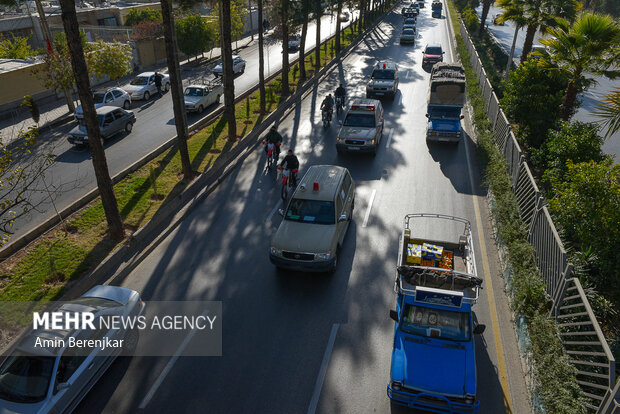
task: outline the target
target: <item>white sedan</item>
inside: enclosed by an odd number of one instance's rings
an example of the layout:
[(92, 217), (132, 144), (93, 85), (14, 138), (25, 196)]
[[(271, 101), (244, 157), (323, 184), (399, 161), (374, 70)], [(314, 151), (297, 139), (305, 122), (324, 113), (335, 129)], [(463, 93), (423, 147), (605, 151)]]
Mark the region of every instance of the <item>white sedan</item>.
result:
[[(244, 73), (246, 65), (246, 61), (237, 55), (233, 55), (232, 57), (233, 69), (234, 76), (238, 73)], [(213, 69), (213, 75), (217, 77), (222, 76), (223, 72), (223, 67), (221, 59)]]
[[(130, 94), (132, 99), (142, 99), (147, 100), (157, 92), (157, 88), (155, 84), (155, 72), (145, 72), (140, 74), (130, 82), (131, 83), (123, 88)], [(161, 85), (162, 91), (167, 92), (170, 88), (170, 80), (168, 74), (158, 73), (161, 78), (162, 83)]]

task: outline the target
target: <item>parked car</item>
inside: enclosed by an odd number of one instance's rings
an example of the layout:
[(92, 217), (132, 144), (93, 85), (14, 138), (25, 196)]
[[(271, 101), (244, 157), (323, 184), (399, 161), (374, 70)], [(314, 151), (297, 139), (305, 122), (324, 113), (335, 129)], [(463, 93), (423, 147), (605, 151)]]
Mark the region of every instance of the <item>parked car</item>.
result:
[(414, 44), (415, 42), (416, 35), (415, 30), (415, 28), (404, 28), (400, 36), (400, 44), (405, 44), (409, 43)]
[(429, 65), (433, 65), (438, 62), (443, 62), (443, 54), (445, 53), (442, 49), (441, 45), (437, 44), (427, 44), (423, 52), (422, 66)]
[[(104, 329), (50, 330), (39, 328), (28, 333), (8, 354), (0, 366), (0, 413), (71, 413), (121, 352), (130, 352), (138, 345), (138, 330)], [(113, 286), (95, 286), (79, 298), (64, 304), (55, 311), (61, 312), (82, 313), (86, 312), (93, 313), (96, 319), (104, 315), (117, 315), (125, 318), (138, 316), (143, 313), (144, 305), (138, 292), (125, 288)], [(107, 348), (93, 347), (76, 349), (68, 346), (70, 338), (75, 338), (76, 342), (80, 340), (123, 340), (122, 347)], [(58, 339), (64, 341), (64, 346), (55, 347), (42, 340)], [(37, 339), (41, 339), (46, 346), (37, 345)]]
[[(132, 131), (133, 125), (136, 120), (134, 113), (117, 107), (104, 106), (97, 109), (97, 117), (103, 141), (104, 140), (124, 131), (128, 134)], [(74, 145), (84, 145), (88, 144), (88, 135), (84, 119), (78, 119), (78, 125), (69, 132), (68, 141)]]
[[(155, 72), (144, 72), (139, 75), (130, 82), (130, 84), (125, 86), (124, 88), (130, 95), (132, 99), (139, 99), (147, 100), (157, 92), (157, 88), (155, 84)], [(162, 81), (162, 91), (167, 92), (170, 88), (170, 80), (167, 74), (158, 73)]]
[(283, 219), (271, 241), (269, 254), (270, 260), (276, 267), (294, 270), (314, 272), (335, 272), (337, 265), (337, 258), (352, 219), (355, 195), (355, 184), (348, 170), (343, 167), (332, 165), (316, 165), (309, 168), (301, 180), (285, 210), (280, 210)]
[(291, 52), (295, 52), (299, 51), (301, 40), (301, 35), (299, 34), (294, 34), (289, 37), (288, 46), (288, 51)]
[(202, 113), (205, 108), (215, 103), (219, 103), (221, 95), (223, 94), (223, 86), (221, 82), (212, 82), (205, 85), (190, 85), (185, 88), (184, 93), (184, 99), (185, 107), (187, 112), (193, 112)]
[[(233, 72), (236, 76), (237, 73), (244, 73), (246, 65), (246, 61), (237, 55), (233, 55), (232, 58), (233, 68)], [(223, 72), (223, 65), (221, 59), (213, 69), (213, 75), (217, 77), (222, 76)]]
[[(113, 88), (102, 89), (94, 92), (93, 94), (95, 109), (104, 106), (111, 106), (122, 107), (128, 110), (131, 104), (131, 97), (129, 93), (122, 89), (117, 87), (111, 87)], [(81, 105), (76, 108), (74, 115), (75, 119), (83, 118), (83, 110)]]

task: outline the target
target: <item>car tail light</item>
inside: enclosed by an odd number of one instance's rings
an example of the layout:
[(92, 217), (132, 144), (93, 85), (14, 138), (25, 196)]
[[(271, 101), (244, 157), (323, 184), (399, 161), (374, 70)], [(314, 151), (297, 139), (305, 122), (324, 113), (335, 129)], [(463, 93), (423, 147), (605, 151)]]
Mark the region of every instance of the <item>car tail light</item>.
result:
[(313, 191), (319, 191), (319, 184), (318, 182), (314, 182), (313, 185)]

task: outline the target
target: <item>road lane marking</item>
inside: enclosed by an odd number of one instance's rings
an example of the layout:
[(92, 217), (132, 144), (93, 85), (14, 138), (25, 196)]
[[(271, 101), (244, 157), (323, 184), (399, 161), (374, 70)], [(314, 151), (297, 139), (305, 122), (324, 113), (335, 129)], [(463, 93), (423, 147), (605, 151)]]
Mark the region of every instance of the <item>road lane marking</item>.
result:
[(481, 255), (483, 264), (484, 278), (487, 289), (492, 327), (493, 329), (493, 336), (498, 362), (498, 369), (500, 382), (504, 395), (504, 401), (506, 405), (506, 413), (512, 413), (511, 406), (511, 398), (510, 391), (507, 379), (507, 373), (502, 342), (501, 333), (499, 329), (499, 325), (494, 295), (492, 279), (487, 254), (485, 243), (485, 237), (481, 222), (481, 216), (475, 189), (474, 186), (473, 173), (468, 148), (464, 141), (471, 189), (479, 242)]
[(406, 79), (409, 79), (410, 78), (410, 74), (411, 70), (407, 70), (406, 77)]
[(399, 99), (398, 104), (400, 106), (402, 106), (402, 91), (399, 95)]
[[(139, 405), (139, 409), (144, 409), (148, 404), (159, 388), (177, 360), (189, 343), (197, 331), (195, 327), (189, 333), (184, 340), (175, 353), (171, 358), (147, 394)], [(205, 309), (201, 316), (207, 316), (209, 311)]]
[(391, 141), (393, 133), (394, 128), (391, 128), (389, 133), (388, 138), (386, 142), (386, 149), (389, 148)]
[(373, 189), (371, 195), (369, 203), (367, 209), (362, 226), (363, 228), (367, 227), (367, 224), (369, 219), (372, 206), (376, 193), (376, 189)]
[(325, 351), (315, 386), (312, 398), (308, 409), (307, 414), (314, 414), (316, 410), (318, 404), (321, 391), (322, 387), (324, 381), (331, 356), (337, 333), (339, 327), (339, 323), (334, 323), (332, 327), (326, 350)]

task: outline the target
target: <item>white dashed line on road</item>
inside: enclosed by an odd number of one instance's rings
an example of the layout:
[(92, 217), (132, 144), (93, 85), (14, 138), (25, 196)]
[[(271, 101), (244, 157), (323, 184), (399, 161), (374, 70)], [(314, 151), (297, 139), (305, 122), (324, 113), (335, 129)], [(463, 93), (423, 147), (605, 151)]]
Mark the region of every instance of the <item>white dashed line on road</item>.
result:
[(389, 133), (388, 138), (386, 142), (386, 149), (389, 148), (391, 141), (393, 133), (394, 128), (391, 128)]
[(307, 413), (310, 414), (314, 414), (316, 411), (322, 387), (324, 381), (331, 356), (337, 333), (339, 327), (339, 323), (334, 323), (332, 327), (326, 350), (325, 351), (313, 394)]
[(376, 193), (376, 189), (373, 189), (371, 195), (369, 203), (367, 209), (362, 226), (363, 228), (367, 227), (368, 221), (369, 219), (372, 206)]

